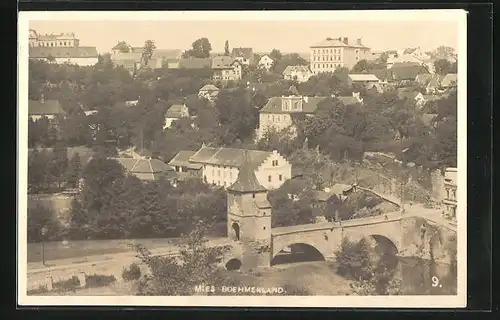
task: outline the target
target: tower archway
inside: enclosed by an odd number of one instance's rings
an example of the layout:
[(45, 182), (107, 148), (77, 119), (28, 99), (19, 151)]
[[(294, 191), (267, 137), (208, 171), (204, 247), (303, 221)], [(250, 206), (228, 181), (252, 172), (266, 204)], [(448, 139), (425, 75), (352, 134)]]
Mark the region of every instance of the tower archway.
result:
[(233, 222), (232, 226), (233, 236), (233, 240), (239, 241), (240, 239), (240, 227), (238, 223), (234, 222)]

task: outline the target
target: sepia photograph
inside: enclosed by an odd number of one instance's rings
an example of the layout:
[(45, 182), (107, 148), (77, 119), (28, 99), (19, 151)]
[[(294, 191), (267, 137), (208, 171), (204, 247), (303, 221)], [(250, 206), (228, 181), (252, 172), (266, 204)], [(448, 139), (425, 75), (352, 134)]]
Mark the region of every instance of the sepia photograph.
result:
[(466, 93), (466, 12), (461, 10), (364, 11), (88, 12), (19, 12), (18, 67), (18, 304), (23, 305), (61, 305), (307, 307), (465, 307), (467, 294), (466, 213), (467, 134)]

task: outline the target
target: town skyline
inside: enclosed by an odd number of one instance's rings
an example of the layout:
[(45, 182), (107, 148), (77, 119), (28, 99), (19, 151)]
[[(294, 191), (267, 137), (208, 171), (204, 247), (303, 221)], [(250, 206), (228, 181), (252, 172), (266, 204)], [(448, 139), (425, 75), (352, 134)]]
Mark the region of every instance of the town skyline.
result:
[[(80, 40), (80, 46), (95, 46), (99, 53), (110, 52), (112, 47), (122, 40), (133, 46), (142, 46), (145, 40), (153, 40), (158, 48), (188, 50), (195, 39), (207, 37), (212, 46), (212, 52), (224, 52), (225, 40), (229, 41), (230, 48), (241, 47), (252, 47), (254, 52), (263, 53), (276, 49), (286, 52), (308, 53), (312, 45), (328, 37), (347, 37), (352, 40), (361, 38), (363, 44), (375, 51), (381, 51), (420, 47), (423, 51), (431, 51), (440, 46), (447, 46), (458, 50), (458, 28), (456, 22), (450, 21), (316, 21), (301, 23), (294, 21), (132, 21), (84, 21), (39, 20), (30, 22), (29, 28), (40, 34), (74, 33)], [(169, 33), (163, 30), (183, 30), (183, 32)], [(290, 33), (296, 37), (296, 41), (290, 41)]]

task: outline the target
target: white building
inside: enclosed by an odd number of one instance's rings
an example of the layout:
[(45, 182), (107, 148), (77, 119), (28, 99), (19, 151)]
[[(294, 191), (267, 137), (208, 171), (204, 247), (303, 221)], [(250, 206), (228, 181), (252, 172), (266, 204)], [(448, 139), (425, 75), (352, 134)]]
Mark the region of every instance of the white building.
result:
[(167, 110), (165, 114), (165, 121), (163, 129), (165, 130), (166, 129), (171, 127), (172, 123), (173, 122), (182, 118), (190, 117), (189, 116), (189, 111), (186, 105), (185, 104), (181, 105), (179, 104), (175, 104), (177, 105), (173, 105), (169, 108)]
[(443, 204), (445, 208), (444, 212), (444, 216), (447, 218), (456, 219), (457, 197), (456, 199), (457, 181), (457, 168), (447, 168), (445, 172), (444, 183), (445, 195), (443, 200)]
[(96, 47), (86, 47), (80, 46), (80, 41), (75, 37), (74, 33), (69, 34), (60, 34), (38, 35), (35, 30), (30, 30), (29, 39), (29, 58), (39, 60), (60, 64), (71, 64), (81, 66), (94, 66), (98, 61), (98, 53)]
[(267, 55), (265, 55), (261, 57), (258, 63), (259, 68), (265, 69), (266, 70), (270, 70), (272, 67), (274, 63), (274, 60)]
[[(236, 181), (240, 167), (243, 163), (244, 159), (245, 150), (241, 149), (225, 148), (214, 148), (203, 146), (194, 155), (189, 158), (189, 162), (193, 164), (202, 164), (202, 178), (205, 183), (211, 184), (222, 187), (229, 187)], [(291, 166), (290, 162), (276, 151), (269, 152), (254, 150), (248, 150), (251, 161), (251, 165), (260, 184), (268, 189), (278, 189), (286, 180), (291, 179)]]
[(305, 82), (307, 82), (313, 74), (314, 73), (310, 70), (309, 66), (301, 65), (296, 65), (294, 66), (287, 66), (283, 72), (283, 76), (285, 80), (294, 81), (296, 81), (300, 83)]

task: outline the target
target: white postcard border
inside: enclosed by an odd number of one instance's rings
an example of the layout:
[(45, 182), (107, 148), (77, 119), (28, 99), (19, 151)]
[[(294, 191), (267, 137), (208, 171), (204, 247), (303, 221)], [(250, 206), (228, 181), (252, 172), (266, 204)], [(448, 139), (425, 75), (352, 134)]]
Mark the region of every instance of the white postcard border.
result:
[[(345, 307), (368, 308), (378, 307), (389, 308), (457, 308), (466, 306), (467, 290), (467, 151), (467, 48), (466, 10), (372, 10), (368, 11), (195, 11), (184, 12), (166, 11), (122, 11), (106, 12), (102, 11), (32, 12), (20, 12), (18, 26), (18, 170), (18, 196), (17, 200), (18, 216), (18, 304), (24, 306), (36, 305), (59, 306), (107, 305), (124, 306), (167, 306), (258, 307)], [(191, 296), (187, 297), (181, 296), (148, 297), (138, 296), (27, 296), (27, 218), (27, 184), (28, 70), (28, 49), (29, 21), (34, 20), (145, 20), (149, 21), (172, 20), (244, 20), (261, 20), (288, 21), (297, 20), (304, 21), (319, 20), (356, 21), (400, 21), (405, 20), (456, 21), (459, 36), (458, 57), (458, 103), (457, 118), (458, 136), (457, 147), (458, 151), (457, 166), (458, 176), (457, 203), (457, 296), (312, 296), (302, 297), (296, 296), (270, 297), (248, 296)]]

